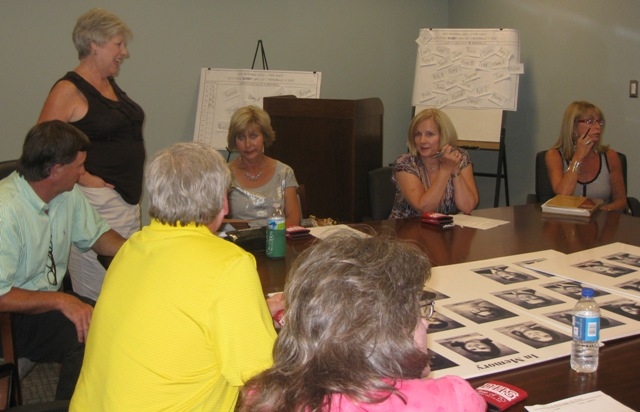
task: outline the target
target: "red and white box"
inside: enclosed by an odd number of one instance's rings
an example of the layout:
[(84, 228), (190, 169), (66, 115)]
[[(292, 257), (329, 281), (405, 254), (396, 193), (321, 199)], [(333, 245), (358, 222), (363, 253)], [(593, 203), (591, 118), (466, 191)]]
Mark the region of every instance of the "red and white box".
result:
[(513, 405), (529, 397), (526, 391), (513, 385), (498, 381), (490, 381), (475, 389), (486, 401), (489, 407), (488, 411), (503, 411)]

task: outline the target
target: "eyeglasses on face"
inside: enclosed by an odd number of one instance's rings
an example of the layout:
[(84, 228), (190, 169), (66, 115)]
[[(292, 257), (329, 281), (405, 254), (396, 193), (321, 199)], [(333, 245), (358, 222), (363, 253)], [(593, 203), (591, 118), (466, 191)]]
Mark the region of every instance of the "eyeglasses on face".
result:
[(579, 123), (584, 123), (588, 125), (592, 125), (597, 124), (602, 127), (604, 127), (606, 122), (604, 121), (606, 120), (598, 120), (591, 118), (587, 118), (589, 119), (581, 119), (576, 121)]
[(422, 291), (421, 294), (419, 303), (422, 317), (427, 319), (432, 317), (435, 311), (435, 302), (433, 299), (436, 295), (433, 293), (426, 291)]

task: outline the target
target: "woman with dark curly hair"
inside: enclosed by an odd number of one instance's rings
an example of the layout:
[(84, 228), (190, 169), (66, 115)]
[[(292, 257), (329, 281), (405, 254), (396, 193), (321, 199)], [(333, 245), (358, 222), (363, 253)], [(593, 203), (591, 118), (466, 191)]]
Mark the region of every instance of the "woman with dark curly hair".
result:
[(471, 339), (463, 341), (455, 341), (451, 342), (451, 347), (458, 347), (467, 352), (473, 355), (485, 358), (493, 358), (499, 356), (501, 353), (501, 349), (494, 344), (492, 340), (487, 338), (481, 339)]
[(522, 341), (538, 348), (541, 347), (548, 346), (570, 340), (568, 338), (553, 330), (537, 324), (532, 324), (528, 325), (520, 325), (509, 332), (518, 337)]
[(287, 302), (286, 321), (276, 341), (273, 367), (248, 381), (243, 390), (244, 399), (241, 411), (425, 411), (448, 410), (486, 411), (486, 403), (463, 378), (451, 376), (435, 379), (424, 379), (429, 373), (429, 357), (426, 345), (427, 318), (433, 314), (431, 302), (421, 302), (422, 290), (430, 274), (430, 264), (423, 252), (413, 245), (393, 239), (381, 237), (362, 238), (339, 233), (318, 243), (301, 254), (292, 266), (284, 291)]

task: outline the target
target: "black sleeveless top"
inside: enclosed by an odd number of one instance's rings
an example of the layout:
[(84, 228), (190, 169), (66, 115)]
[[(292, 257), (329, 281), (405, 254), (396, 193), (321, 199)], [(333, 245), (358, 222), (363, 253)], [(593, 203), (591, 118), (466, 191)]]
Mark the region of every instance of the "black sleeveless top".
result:
[(114, 185), (116, 190), (128, 204), (139, 204), (142, 192), (143, 171), (145, 159), (145, 151), (142, 130), (145, 114), (141, 107), (127, 96), (119, 87), (113, 78), (108, 78), (118, 98), (116, 102), (103, 96), (94, 87), (75, 72), (68, 72), (61, 80), (71, 81), (84, 95), (88, 103), (88, 111), (82, 119), (70, 123), (84, 132), (92, 140), (85, 164), (85, 169), (90, 173), (98, 176), (107, 182)]

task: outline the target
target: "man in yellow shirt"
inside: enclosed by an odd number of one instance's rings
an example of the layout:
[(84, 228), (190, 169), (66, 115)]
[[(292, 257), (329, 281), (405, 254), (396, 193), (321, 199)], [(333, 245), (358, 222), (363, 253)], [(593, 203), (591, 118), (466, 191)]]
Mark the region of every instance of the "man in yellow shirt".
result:
[(218, 237), (215, 233), (228, 209), (226, 196), (231, 176), (225, 162), (215, 149), (201, 143), (178, 143), (158, 153), (147, 167), (145, 175), (150, 198), (151, 223), (126, 242), (109, 267), (92, 319), (81, 373), (71, 403), (70, 411), (233, 411), (240, 387), (251, 377), (273, 364), (271, 352), (276, 335), (269, 310), (263, 296), (254, 257), (232, 243)]

